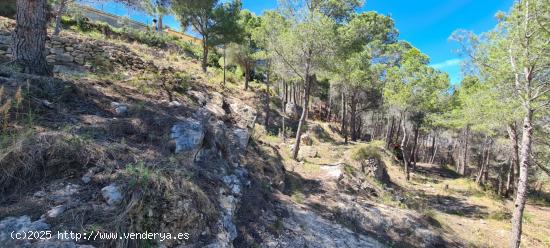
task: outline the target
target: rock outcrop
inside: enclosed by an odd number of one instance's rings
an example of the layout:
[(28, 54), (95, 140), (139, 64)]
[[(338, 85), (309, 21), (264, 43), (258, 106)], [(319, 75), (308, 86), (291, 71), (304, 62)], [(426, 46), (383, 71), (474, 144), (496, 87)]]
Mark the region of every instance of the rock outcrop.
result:
[(375, 157), (371, 157), (363, 161), (361, 161), (361, 169), (363, 173), (367, 176), (370, 176), (374, 178), (380, 182), (386, 184), (390, 183), (390, 178), (384, 165), (381, 160)]
[(191, 118), (189, 118), (181, 122), (177, 123), (171, 128), (171, 132), (170, 136), (175, 142), (176, 146), (175, 153), (188, 152), (193, 152), (195, 155), (201, 147), (203, 140), (205, 136), (205, 128), (201, 122)]
[(119, 189), (116, 185), (112, 184), (110, 185), (105, 187), (101, 189), (101, 192), (103, 197), (107, 203), (109, 205), (113, 206), (117, 205), (121, 203), (123, 199), (123, 197)]

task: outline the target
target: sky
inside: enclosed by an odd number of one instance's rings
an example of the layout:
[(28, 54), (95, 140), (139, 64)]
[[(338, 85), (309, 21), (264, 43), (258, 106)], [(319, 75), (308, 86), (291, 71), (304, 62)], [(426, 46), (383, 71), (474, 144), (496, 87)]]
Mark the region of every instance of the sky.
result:
[[(495, 13), (500, 10), (507, 11), (511, 6), (514, 0), (420, 0), (416, 1), (406, 0), (367, 0), (365, 5), (358, 11), (375, 11), (381, 14), (391, 15), (400, 34), (400, 39), (406, 40), (430, 57), (432, 66), (448, 73), (453, 84), (459, 83), (462, 79), (461, 70), (461, 64), (462, 60), (456, 52), (458, 45), (455, 41), (449, 40), (452, 32), (458, 29), (464, 29), (479, 33), (487, 31), (496, 25)], [(152, 22), (153, 18), (137, 11), (129, 10), (120, 4), (109, 2), (105, 3), (89, 3), (87, 4), (109, 13), (128, 16), (132, 19), (148, 24)], [(266, 10), (275, 9), (277, 5), (277, 0), (242, 0), (243, 7), (259, 15)], [(174, 17), (169, 16), (164, 19), (165, 24), (179, 31), (179, 23)]]

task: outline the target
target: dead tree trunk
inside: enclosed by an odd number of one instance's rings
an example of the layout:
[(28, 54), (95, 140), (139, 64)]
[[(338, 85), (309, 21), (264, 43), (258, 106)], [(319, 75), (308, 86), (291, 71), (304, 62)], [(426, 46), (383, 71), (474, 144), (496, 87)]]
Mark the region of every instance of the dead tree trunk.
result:
[(41, 75), (51, 75), (51, 71), (47, 64), (45, 53), (45, 46), (47, 35), (47, 0), (17, 0), (16, 26), (13, 34), (14, 42), (12, 50), (16, 62), (24, 66), (26, 73)]

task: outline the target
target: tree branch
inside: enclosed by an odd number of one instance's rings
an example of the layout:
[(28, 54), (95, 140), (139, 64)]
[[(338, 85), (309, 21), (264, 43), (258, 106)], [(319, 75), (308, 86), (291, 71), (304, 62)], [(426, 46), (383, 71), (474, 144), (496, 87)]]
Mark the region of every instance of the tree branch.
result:
[(275, 53), (280, 56), (284, 63), (288, 65), (293, 71), (295, 73), (303, 80), (305, 80), (305, 79), (291, 63), (287, 61), (283, 55), (275, 48), (274, 49)]

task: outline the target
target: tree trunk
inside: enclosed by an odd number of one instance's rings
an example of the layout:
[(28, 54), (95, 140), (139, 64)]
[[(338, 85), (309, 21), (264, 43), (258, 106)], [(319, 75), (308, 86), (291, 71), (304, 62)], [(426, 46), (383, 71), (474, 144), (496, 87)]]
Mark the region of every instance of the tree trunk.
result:
[(357, 103), (355, 93), (354, 91), (352, 94), (351, 92), (350, 107), (350, 129), (351, 133), (350, 133), (352, 141), (356, 141), (357, 140), (356, 125), (356, 121)]
[(411, 154), (411, 160), (413, 172), (416, 168), (417, 156), (417, 149), (419, 133), (419, 126), (417, 125), (415, 125), (414, 133), (414, 137), (413, 146)]
[(433, 164), (435, 158), (436, 150), (436, 136), (437, 132), (436, 134), (435, 130), (432, 138), (431, 149), (430, 147), (431, 151), (431, 155), (429, 161), (430, 164)]
[(331, 122), (332, 108), (332, 106), (333, 94), (330, 93), (330, 89), (329, 91), (329, 100), (328, 104), (327, 117), (326, 115), (327, 120), (325, 121), (330, 122)]
[(246, 62), (245, 65), (245, 81), (244, 90), (247, 91), (249, 87), (250, 71), (249, 67), (249, 62)]
[(460, 155), (461, 153), (461, 149), (460, 151), (463, 141), (462, 143), (462, 139), (459, 139), (457, 143), (457, 141), (453, 141), (453, 147), (450, 153), (451, 153), (452, 158), (454, 163), (455, 163), (455, 171), (458, 173), (461, 163), (461, 159)]
[[(296, 137), (294, 149), (293, 154), (293, 159), (297, 161), (299, 150), (303, 126), (305, 125), (308, 108), (309, 100), (309, 94), (311, 83), (311, 76), (307, 74), (306, 73), (305, 84), (305, 92), (303, 100), (303, 107), (301, 117), (299, 121)], [(309, 71), (309, 64), (305, 67), (307, 67), (306, 71)]]
[(359, 116), (357, 116), (357, 121), (356, 119), (357, 124), (356, 135), (357, 139), (361, 139), (362, 136), (363, 138), (363, 133), (362, 135), (363, 129), (362, 130), (363, 126), (363, 119)]
[[(283, 86), (285, 89), (285, 102), (284, 100), (285, 105), (288, 104), (288, 84), (284, 82), (283, 81)], [(285, 108), (286, 110), (286, 105)]]
[(437, 152), (437, 149), (438, 147), (436, 143), (433, 151), (433, 153), (430, 160), (430, 164), (434, 164), (435, 162), (435, 160)]
[[(264, 125), (266, 130), (269, 130), (270, 106), (270, 77), (269, 68), (267, 72), (266, 83), (266, 88), (267, 86), (266, 93), (265, 112), (265, 116)], [(268, 63), (268, 68), (269, 66), (269, 61)]]
[(393, 131), (395, 123), (395, 117), (393, 116), (391, 116), (391, 123), (388, 127), (386, 138), (386, 143), (385, 145), (386, 149), (389, 149), (391, 142), (393, 134)]
[(203, 55), (201, 64), (203, 72), (207, 73), (208, 59), (208, 45), (207, 47), (208, 38), (205, 36), (203, 36), (202, 44), (203, 48)]
[(226, 81), (226, 44), (223, 44), (223, 86), (225, 89)]
[(27, 73), (39, 75), (51, 75), (51, 71), (47, 64), (45, 53), (45, 46), (47, 35), (47, 11), (46, 13), (47, 4), (47, 0), (17, 0), (16, 26), (13, 34), (14, 42), (12, 50), (15, 61), (25, 67), (25, 72)]
[(504, 166), (500, 166), (498, 172), (498, 186), (497, 195), (502, 196), (505, 194), (505, 188), (504, 173), (506, 172), (506, 168)]
[(161, 15), (158, 16), (157, 28), (157, 32), (161, 33), (163, 30), (163, 16)]
[(409, 174), (410, 168), (410, 162), (409, 157), (407, 153), (407, 134), (405, 118), (404, 114), (403, 114), (401, 126), (403, 131), (403, 136), (400, 147), (403, 157), (404, 164), (406, 176), (406, 181), (410, 180), (410, 172)]
[(402, 118), (399, 118), (398, 125), (396, 127), (397, 132), (396, 135), (394, 143), (396, 144), (398, 143), (401, 129), (402, 122)]
[(345, 142), (346, 143), (347, 143), (347, 139), (346, 124), (346, 107), (345, 94), (343, 90), (342, 89), (341, 98), (341, 129), (340, 131), (343, 136), (344, 136)]
[(297, 99), (298, 99), (297, 96), (298, 92), (297, 94), (297, 83), (293, 83), (292, 90), (293, 103), (297, 106), (299, 105), (299, 103)]
[(58, 36), (62, 28), (61, 23), (61, 19), (63, 14), (64, 14), (66, 6), (68, 0), (61, 0), (58, 9), (56, 13), (55, 22), (55, 29), (53, 35)]
[(465, 129), (464, 134), (464, 144), (462, 162), (459, 169), (458, 173), (461, 175), (465, 175), (468, 159), (468, 140), (469, 132), (469, 128), (468, 125)]
[(510, 164), (511, 169), (509, 172), (507, 179), (507, 184), (506, 188), (507, 190), (506, 194), (512, 193), (514, 187), (515, 179), (519, 178), (519, 150), (518, 137), (516, 124), (514, 121), (513, 123), (509, 123), (507, 129), (509, 136), (510, 141), (512, 148), (512, 159), (511, 166)]
[(528, 191), (528, 171), (531, 161), (532, 135), (533, 131), (532, 122), (533, 110), (529, 108), (530, 102), (525, 103), (526, 113), (523, 124), (523, 134), (522, 134), (520, 162), (519, 178), (516, 197), (514, 205), (515, 207), (512, 220), (512, 226), (511, 247), (517, 248), (520, 246), (522, 230), (522, 218)]
[(484, 152), (485, 154), (483, 159), (482, 160), (482, 164), (478, 175), (476, 179), (476, 184), (477, 182), (480, 186), (483, 185), (487, 181), (488, 177), (487, 173), (488, 171), (488, 167), (490, 159), (490, 153), (491, 145), (491, 141), (489, 140), (486, 145), (486, 148)]
[(513, 190), (514, 172), (514, 167), (515, 167), (514, 163), (511, 158), (509, 162), (509, 169), (508, 167), (506, 182), (505, 191), (503, 194), (504, 197), (508, 197)]
[(300, 147), (301, 137), (302, 133), (302, 129), (305, 124), (307, 116), (308, 107), (309, 101), (309, 95), (311, 84), (312, 79), (312, 75), (310, 75), (310, 67), (311, 57), (312, 51), (310, 50), (306, 59), (305, 67), (304, 90), (303, 107), (301, 117), (299, 121), (293, 154), (293, 160), (297, 160)]
[(283, 143), (286, 143), (286, 129), (285, 125), (286, 113), (286, 106), (288, 102), (288, 86), (285, 82), (281, 82), (283, 83), (283, 92), (284, 96), (282, 98), (282, 131), (281, 129)]

